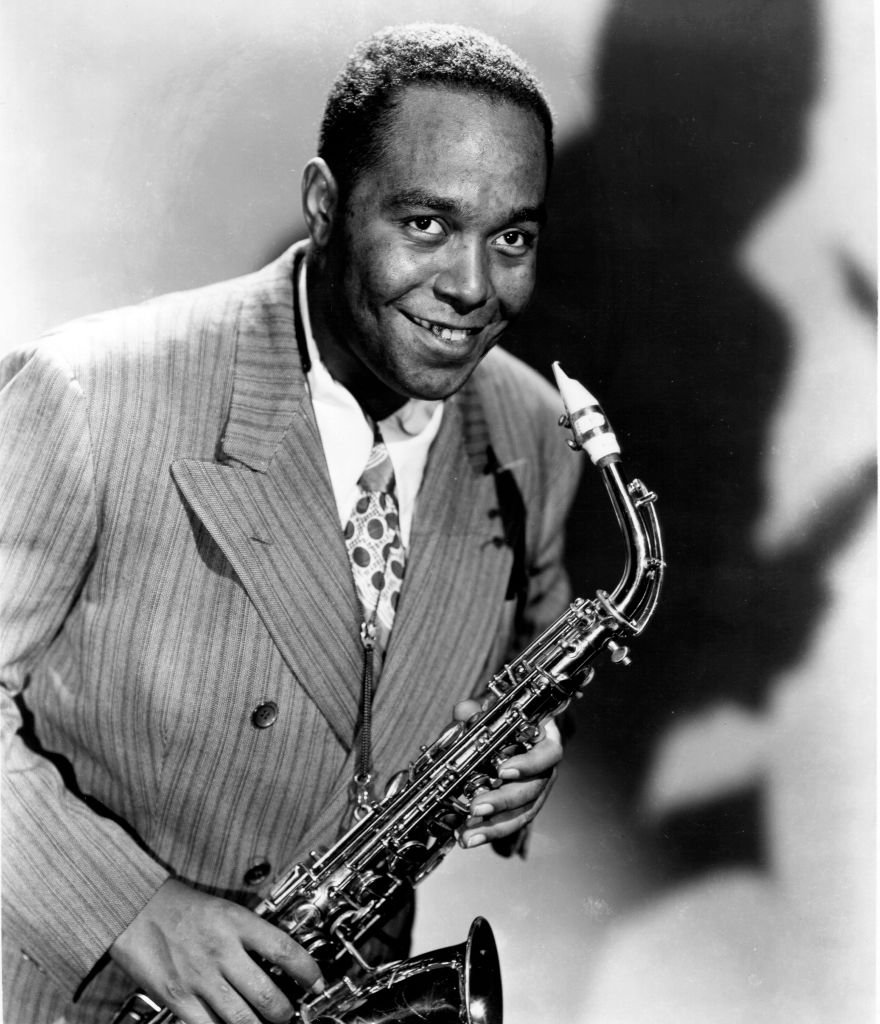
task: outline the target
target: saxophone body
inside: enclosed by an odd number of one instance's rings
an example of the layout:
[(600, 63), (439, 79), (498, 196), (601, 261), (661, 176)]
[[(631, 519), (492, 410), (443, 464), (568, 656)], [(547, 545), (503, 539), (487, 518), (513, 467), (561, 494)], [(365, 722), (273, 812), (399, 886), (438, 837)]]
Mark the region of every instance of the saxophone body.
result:
[[(553, 364), (566, 410), (559, 423), (570, 429), (569, 447), (587, 452), (601, 473), (626, 544), (625, 568), (614, 592), (598, 591), (593, 599), (578, 599), (512, 662), (490, 680), (482, 709), (468, 721), (452, 724), (407, 767), (392, 779), (382, 799), (361, 806), (354, 825), (326, 852), (317, 852), (282, 875), (254, 911), (289, 934), (318, 961), (329, 984), (322, 994), (299, 996), (297, 1020), (303, 1024), (375, 1024), (394, 1020), (502, 1024), (500, 969), (490, 926), (477, 917), (464, 944), (376, 968), (363, 958), (359, 946), (393, 916), (402, 899), (437, 866), (455, 844), (474, 795), (501, 785), (497, 772), (508, 756), (533, 746), (542, 734), (541, 722), (562, 712), (594, 676), (594, 663), (604, 658), (618, 664), (629, 664), (628, 640), (642, 632), (657, 607), (665, 566), (654, 495), (638, 480), (628, 481), (622, 466), (616, 439), (596, 400)], [(112, 1024), (172, 1024), (176, 1017), (139, 992), (124, 1005)]]

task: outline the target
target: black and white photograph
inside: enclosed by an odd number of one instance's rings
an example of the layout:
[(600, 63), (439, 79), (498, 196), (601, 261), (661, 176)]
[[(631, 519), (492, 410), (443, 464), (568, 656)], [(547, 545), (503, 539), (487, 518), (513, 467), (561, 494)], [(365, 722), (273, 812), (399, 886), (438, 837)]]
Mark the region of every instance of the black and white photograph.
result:
[(877, 1014), (877, 101), (875, 10), (866, 0), (90, 0), (6, 0), (0, 11), (4, 319), (0, 328), (0, 706), (2, 710), (2, 1021), (21, 1024), (872, 1024)]

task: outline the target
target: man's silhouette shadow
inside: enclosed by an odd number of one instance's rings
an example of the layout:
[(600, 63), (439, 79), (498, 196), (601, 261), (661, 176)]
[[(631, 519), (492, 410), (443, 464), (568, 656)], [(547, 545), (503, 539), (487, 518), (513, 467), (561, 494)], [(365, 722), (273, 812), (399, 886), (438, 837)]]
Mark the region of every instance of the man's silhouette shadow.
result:
[[(759, 711), (775, 674), (798, 661), (826, 599), (823, 570), (831, 554), (849, 537), (874, 492), (873, 466), (846, 484), (815, 518), (812, 533), (771, 558), (758, 552), (752, 537), (765, 500), (763, 475), (770, 420), (790, 366), (791, 340), (784, 318), (741, 269), (737, 252), (747, 232), (797, 173), (803, 157), (805, 122), (817, 81), (817, 14), (813, 2), (744, 0), (731, 19), (728, 0), (628, 0), (615, 5), (599, 45), (598, 120), (591, 135), (561, 142), (551, 191), (550, 228), (541, 243), (538, 297), (510, 347), (546, 374), (553, 357), (598, 395), (622, 441), (626, 466), (658, 493), (669, 568), (659, 611), (645, 635), (634, 644), (635, 665), (624, 674), (607, 668), (579, 704), (578, 725), (591, 767), (615, 782), (624, 817), (633, 813), (654, 743), (674, 718), (725, 701)], [(641, 844), (664, 878), (732, 861), (762, 863), (761, 789), (734, 792), (669, 822)], [(610, 590), (622, 569), (622, 547), (596, 474), (588, 474), (569, 527), (569, 566), (576, 593), (590, 596), (598, 585)]]

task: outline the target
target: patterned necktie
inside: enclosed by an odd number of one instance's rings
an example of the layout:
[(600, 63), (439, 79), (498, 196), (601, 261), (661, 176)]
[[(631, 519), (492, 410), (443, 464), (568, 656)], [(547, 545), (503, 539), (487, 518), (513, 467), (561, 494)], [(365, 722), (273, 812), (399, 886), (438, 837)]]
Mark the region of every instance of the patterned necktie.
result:
[(405, 563), (405, 556), (399, 529), (398, 507), (395, 499), (393, 466), (378, 428), (367, 464), (358, 482), (361, 493), (343, 533), (352, 566), (353, 576), (367, 627), (375, 626), (375, 644), (381, 654), (386, 649), (399, 598)]

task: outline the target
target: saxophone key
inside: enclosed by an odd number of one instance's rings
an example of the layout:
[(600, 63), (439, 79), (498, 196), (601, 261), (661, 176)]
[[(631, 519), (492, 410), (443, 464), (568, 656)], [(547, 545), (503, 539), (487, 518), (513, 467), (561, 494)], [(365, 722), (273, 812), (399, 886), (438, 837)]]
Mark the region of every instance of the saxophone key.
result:
[(435, 742), (431, 749), (438, 753), (448, 750), (464, 731), (464, 723), (460, 722), (456, 722), (449, 725)]
[(487, 687), (496, 698), (501, 698), (510, 689), (510, 685), (504, 685), (500, 676), (496, 676), (491, 679)]
[(611, 663), (627, 666), (631, 664), (630, 652), (628, 646), (619, 644), (613, 640), (608, 640), (605, 645), (610, 654)]
[(412, 881), (413, 885), (417, 885), (438, 866), (449, 852), (456, 844), (456, 838), (453, 836), (449, 841), (437, 845), (431, 852), (431, 855), (419, 869), (413, 877)]
[(534, 723), (526, 722), (517, 730), (516, 739), (521, 745), (527, 749), (534, 745), (541, 738), (543, 731), (540, 725)]
[(449, 804), (459, 816), (466, 817), (469, 815), (470, 804), (463, 796), (457, 795), (450, 798), (448, 802)]
[(448, 812), (440, 814), (428, 824), (428, 832), (433, 836), (442, 840), (454, 835), (456, 830), (459, 826), (462, 814), (452, 810)]
[[(512, 757), (524, 752), (524, 747), (520, 744), (509, 744), (495, 753), (491, 759), (491, 766), (496, 775), (507, 760)], [(497, 786), (501, 784), (501, 779), (496, 779), (494, 785)]]
[(427, 848), (425, 844), (417, 840), (411, 840), (396, 846), (389, 858), (390, 870), (408, 878), (412, 871), (421, 865), (427, 856)]
[(319, 927), (323, 919), (323, 915), (320, 909), (314, 902), (300, 902), (291, 907), (278, 920), (279, 926), (292, 931), (304, 928), (309, 929)]
[(433, 763), (444, 753), (449, 750), (465, 729), (465, 722), (456, 722), (449, 725), (431, 745), (424, 745), (420, 747), (421, 754), (412, 767), (417, 768), (422, 768)]
[(497, 788), (500, 783), (498, 779), (494, 779), (486, 774), (477, 774), (464, 786), (464, 792), (469, 799), (472, 799), (478, 795), (493, 790), (491, 789)]
[(398, 772), (391, 778), (386, 787), (383, 797), (383, 801), (389, 801), (395, 797), (404, 790), (410, 781), (408, 772), (405, 770)]
[(358, 876), (354, 881), (353, 890), (353, 897), (359, 903), (365, 905), (384, 899), (391, 895), (400, 884), (391, 876), (372, 871), (367, 871)]
[(328, 931), (339, 942), (349, 939), (352, 932), (352, 925), (355, 921), (359, 912), (357, 907), (342, 905), (333, 908), (328, 918)]
[(127, 1000), (110, 1024), (148, 1024), (155, 1019), (157, 1014), (161, 1012), (162, 1007), (143, 993), (136, 993)]
[(332, 941), (323, 931), (316, 930), (296, 934), (296, 941), (314, 958), (320, 962), (329, 960), (335, 956), (336, 950)]
[(589, 666), (583, 673), (578, 685), (578, 689), (575, 694), (575, 698), (581, 698), (586, 687), (594, 678), (596, 673), (594, 667)]

